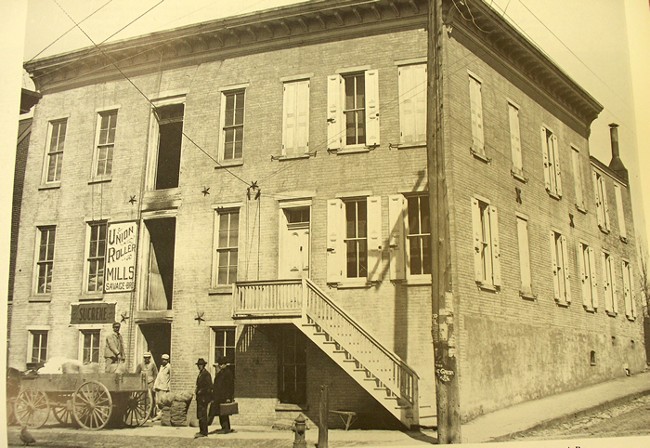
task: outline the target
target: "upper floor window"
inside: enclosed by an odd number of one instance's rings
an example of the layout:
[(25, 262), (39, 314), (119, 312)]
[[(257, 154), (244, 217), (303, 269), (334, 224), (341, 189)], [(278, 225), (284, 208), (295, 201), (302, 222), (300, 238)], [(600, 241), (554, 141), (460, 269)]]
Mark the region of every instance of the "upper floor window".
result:
[(427, 195), (407, 196), (407, 210), (406, 233), (408, 242), (407, 261), (408, 274), (411, 276), (424, 275), (430, 275), (432, 271), (431, 266), (431, 248), (430, 244), (431, 236), (431, 231), (429, 211), (429, 199)]
[(509, 127), (510, 131), (510, 139), (512, 163), (512, 173), (523, 178), (523, 166), (521, 144), (520, 131), (519, 108), (511, 102), (508, 102)]
[(306, 154), (309, 150), (309, 104), (310, 80), (299, 80), (284, 83), (283, 90), (284, 99), (283, 104), (283, 131), (282, 154), (285, 156), (296, 156)]
[(470, 75), (469, 80), (470, 105), (471, 121), (472, 143), (471, 150), (474, 155), (485, 156), (484, 130), (483, 121), (482, 94), (482, 84), (478, 79)]
[(624, 207), (621, 186), (617, 184), (614, 184), (615, 197), (616, 201), (617, 213), (619, 232), (620, 239), (626, 242), (627, 240)]
[(327, 113), (328, 131), (328, 149), (333, 150), (348, 148), (374, 146), (379, 145), (379, 128), (378, 73), (376, 69), (328, 76), (328, 109)]
[(570, 274), (569, 265), (567, 241), (565, 236), (558, 232), (550, 230), (550, 246), (552, 266), (554, 293), (554, 297), (557, 302), (567, 304), (571, 302)]
[(63, 156), (67, 125), (67, 119), (61, 119), (59, 120), (51, 121), (49, 124), (49, 134), (46, 158), (44, 179), (46, 183), (50, 183), (59, 182), (61, 179), (61, 173), (63, 161)]
[(115, 135), (117, 119), (117, 110), (98, 113), (98, 123), (95, 152), (94, 157), (94, 163), (93, 178), (98, 180), (110, 178), (112, 173), (113, 155), (115, 140)]
[(181, 151), (183, 136), (184, 110), (185, 106), (183, 103), (162, 104), (155, 108), (155, 115), (157, 119), (158, 131), (158, 146), (155, 158), (154, 189), (157, 190), (175, 188), (179, 186), (181, 155)]
[(426, 103), (427, 96), (426, 89), (426, 64), (401, 65), (398, 70), (399, 105), (400, 127), (400, 144), (405, 145), (422, 145), (426, 144)]
[(86, 291), (90, 293), (99, 292), (103, 292), (105, 264), (106, 242), (106, 236), (107, 226), (106, 222), (93, 222), (88, 225), (89, 237), (88, 242), (86, 264)]
[(577, 247), (578, 253), (577, 259), (579, 265), (581, 285), (581, 291), (584, 307), (589, 310), (594, 310), (598, 308), (597, 276), (594, 250), (585, 243), (579, 243)]
[(631, 320), (635, 319), (637, 317), (636, 304), (635, 304), (633, 291), (634, 289), (634, 284), (632, 272), (629, 261), (623, 260), (622, 263), (622, 270), (624, 289), (624, 299), (626, 316)]
[(545, 127), (541, 127), (541, 132), (543, 156), (544, 173), (545, 187), (549, 194), (558, 198), (562, 196), (562, 186), (560, 166), (559, 150), (557, 138), (552, 131)]
[(100, 345), (100, 330), (80, 330), (80, 359), (84, 364), (93, 363), (99, 363)]
[(519, 251), (520, 281), (520, 294), (525, 297), (532, 297), (532, 286), (530, 262), (529, 235), (528, 228), (528, 218), (521, 216), (517, 216), (516, 220), (517, 224), (517, 232)]
[(471, 198), (473, 229), (474, 255), (475, 279), (480, 286), (489, 287), (493, 287), (500, 286), (501, 282), (500, 255), (500, 248), (498, 232), (498, 216), (496, 207), (492, 206), (487, 202), (477, 198)]
[(239, 89), (235, 90), (222, 92), (221, 113), (221, 133), (219, 157), (222, 161), (242, 160), (243, 155), (244, 112), (245, 93), (245, 89)]
[(218, 210), (216, 214), (215, 245), (215, 250), (213, 264), (214, 268), (213, 277), (213, 286), (232, 284), (237, 281), (238, 258), (239, 246), (239, 209), (232, 209)]
[(51, 291), (52, 278), (54, 262), (54, 254), (56, 234), (56, 226), (38, 227), (39, 237), (39, 241), (37, 250), (36, 265), (36, 294), (49, 294)]
[(608, 252), (602, 251), (602, 281), (604, 286), (605, 296), (605, 311), (611, 314), (616, 314), (618, 311), (616, 296), (616, 279), (613, 267), (612, 258)]
[(592, 174), (595, 195), (597, 220), (599, 228), (605, 232), (609, 232), (610, 228), (609, 212), (607, 194), (605, 180), (601, 174), (594, 171)]
[(572, 163), (574, 175), (574, 180), (576, 199), (576, 207), (580, 210), (584, 212), (585, 210), (584, 196), (583, 175), (582, 164), (580, 158), (580, 153), (578, 149), (572, 146), (571, 148), (572, 158)]
[(43, 363), (47, 361), (48, 334), (48, 330), (30, 330), (29, 332), (30, 336), (29, 341), (29, 356), (30, 362), (35, 363)]

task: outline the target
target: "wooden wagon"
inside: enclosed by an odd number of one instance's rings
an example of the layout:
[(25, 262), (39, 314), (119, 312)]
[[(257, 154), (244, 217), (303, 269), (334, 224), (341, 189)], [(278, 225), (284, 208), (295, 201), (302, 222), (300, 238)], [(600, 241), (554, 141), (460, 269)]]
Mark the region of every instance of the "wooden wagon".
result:
[(21, 426), (32, 428), (41, 427), (47, 422), (50, 410), (60, 424), (77, 424), (84, 429), (97, 430), (105, 427), (109, 422), (122, 423), (128, 426), (139, 426), (145, 423), (150, 415), (152, 404), (152, 396), (143, 373), (63, 373), (59, 374), (38, 374), (21, 376), (20, 391), (15, 399), (14, 408), (15, 416)]

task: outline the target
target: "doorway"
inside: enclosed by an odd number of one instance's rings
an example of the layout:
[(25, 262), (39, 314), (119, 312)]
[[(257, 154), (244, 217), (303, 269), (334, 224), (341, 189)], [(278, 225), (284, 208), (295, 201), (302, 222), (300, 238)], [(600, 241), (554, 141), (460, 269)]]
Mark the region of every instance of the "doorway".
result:
[(279, 266), (278, 275), (280, 279), (288, 279), (305, 278), (309, 277), (310, 253), (310, 206), (297, 206), (295, 207), (286, 207), (282, 208), (280, 213), (279, 240)]
[(142, 337), (139, 346), (141, 352), (136, 359), (141, 360), (143, 354), (148, 351), (152, 354), (152, 359), (157, 366), (160, 366), (160, 363), (162, 354), (170, 354), (171, 348), (171, 323), (142, 323), (138, 325)]

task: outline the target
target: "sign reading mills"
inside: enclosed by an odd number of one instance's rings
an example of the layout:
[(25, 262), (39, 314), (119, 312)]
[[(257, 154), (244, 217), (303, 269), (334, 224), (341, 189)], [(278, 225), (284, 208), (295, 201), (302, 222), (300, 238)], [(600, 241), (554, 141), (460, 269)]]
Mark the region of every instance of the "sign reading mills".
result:
[(129, 292), (135, 290), (135, 278), (138, 232), (137, 222), (129, 222), (109, 223), (107, 233), (106, 265), (105, 272), (104, 292), (108, 293), (117, 292)]

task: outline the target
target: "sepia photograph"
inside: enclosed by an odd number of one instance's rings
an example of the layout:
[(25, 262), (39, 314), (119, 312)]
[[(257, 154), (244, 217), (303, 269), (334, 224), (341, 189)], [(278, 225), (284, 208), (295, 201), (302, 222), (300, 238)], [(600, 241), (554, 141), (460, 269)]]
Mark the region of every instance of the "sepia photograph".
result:
[(200, 447), (269, 448), (418, 447), (447, 444), (471, 447), (638, 448), (650, 446), (650, 181), (642, 172), (650, 167), (650, 2), (643, 0), (4, 0), (0, 6), (0, 53), (6, 56), (0, 80), (0, 128), (3, 137), (0, 222), (0, 330), (7, 335), (0, 352), (1, 447)]

